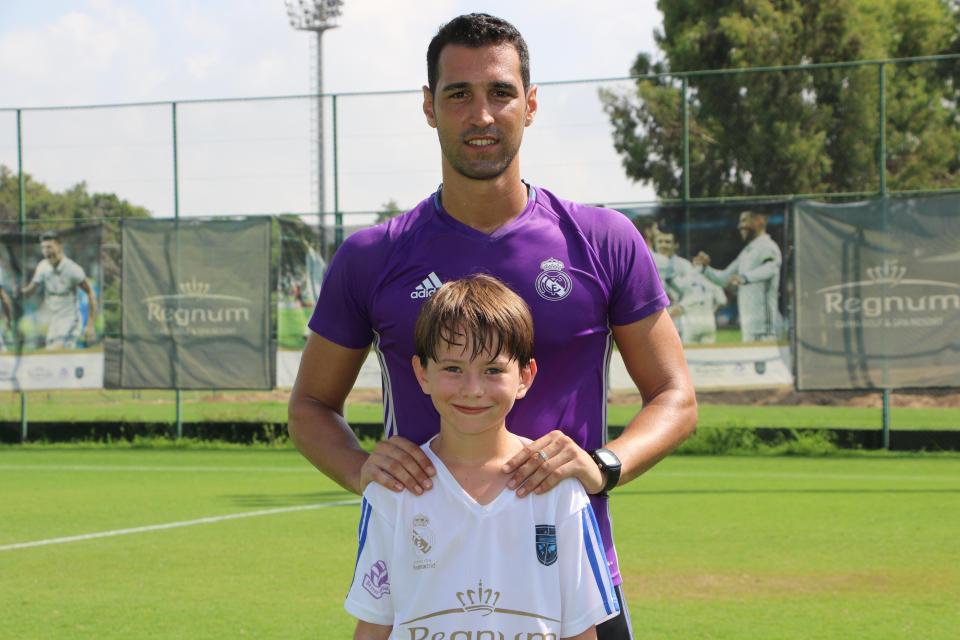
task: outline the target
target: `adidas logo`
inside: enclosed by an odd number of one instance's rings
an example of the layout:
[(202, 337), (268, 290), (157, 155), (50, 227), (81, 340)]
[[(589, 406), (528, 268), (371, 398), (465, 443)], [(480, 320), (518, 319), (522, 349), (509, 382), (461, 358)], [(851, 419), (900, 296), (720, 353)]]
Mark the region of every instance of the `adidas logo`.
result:
[(411, 299), (429, 298), (442, 284), (435, 272), (431, 272), (410, 294)]

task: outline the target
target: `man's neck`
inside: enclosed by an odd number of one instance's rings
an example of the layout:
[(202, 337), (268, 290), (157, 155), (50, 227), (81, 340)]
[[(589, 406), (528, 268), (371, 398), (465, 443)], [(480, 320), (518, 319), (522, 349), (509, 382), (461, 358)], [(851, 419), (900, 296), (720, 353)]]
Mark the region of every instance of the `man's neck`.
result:
[(518, 171), (509, 170), (500, 176), (486, 180), (476, 180), (465, 177), (445, 167), (441, 201), (445, 211), (459, 221), (477, 230), (488, 234), (507, 224), (523, 212), (527, 204), (528, 194), (528, 186), (520, 180)]

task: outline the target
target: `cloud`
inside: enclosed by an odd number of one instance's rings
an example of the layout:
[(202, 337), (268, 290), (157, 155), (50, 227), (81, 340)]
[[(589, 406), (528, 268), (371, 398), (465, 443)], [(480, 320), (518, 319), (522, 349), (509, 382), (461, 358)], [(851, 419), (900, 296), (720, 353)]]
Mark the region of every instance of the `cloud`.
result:
[(116, 100), (123, 92), (145, 86), (137, 77), (149, 70), (143, 68), (143, 62), (149, 58), (155, 41), (153, 29), (147, 21), (130, 10), (107, 1), (96, 0), (83, 9), (62, 13), (41, 26), (9, 31), (0, 35), (0, 74), (5, 86), (5, 96), (13, 105), (62, 104), (75, 101), (97, 102), (103, 99), (103, 88), (112, 84), (116, 86), (108, 100)]
[(216, 53), (209, 53), (192, 56), (188, 56), (183, 59), (188, 73), (191, 77), (200, 80), (206, 80), (212, 75), (212, 71), (216, 70), (221, 61), (220, 55)]

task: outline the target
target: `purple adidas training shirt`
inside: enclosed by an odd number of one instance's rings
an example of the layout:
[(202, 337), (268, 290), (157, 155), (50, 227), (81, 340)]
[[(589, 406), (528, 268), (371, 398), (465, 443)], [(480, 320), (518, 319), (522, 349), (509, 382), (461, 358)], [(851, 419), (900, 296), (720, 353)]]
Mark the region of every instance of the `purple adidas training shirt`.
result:
[[(608, 366), (613, 344), (610, 326), (633, 323), (669, 305), (651, 256), (639, 232), (622, 213), (563, 200), (543, 189), (531, 189), (527, 207), (513, 221), (488, 235), (461, 223), (442, 210), (438, 191), (404, 215), (351, 235), (333, 256), (309, 327), (331, 342), (350, 348), (373, 346), (382, 366), (386, 436), (401, 435), (420, 445), (439, 431), (439, 418), (428, 396), (424, 395), (412, 372), (414, 322), (422, 302), (444, 282), (481, 272), (493, 275), (515, 290), (530, 306), (534, 321), (538, 377), (525, 398), (518, 401), (507, 418), (509, 431), (535, 440), (558, 427), (587, 451), (603, 446), (607, 440), (606, 411)], [(613, 543), (607, 499), (591, 496), (615, 585), (621, 582)]]

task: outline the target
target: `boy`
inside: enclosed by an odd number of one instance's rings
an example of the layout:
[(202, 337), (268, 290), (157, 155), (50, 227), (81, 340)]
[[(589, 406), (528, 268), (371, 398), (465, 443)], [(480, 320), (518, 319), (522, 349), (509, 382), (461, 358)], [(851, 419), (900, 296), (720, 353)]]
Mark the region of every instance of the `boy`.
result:
[(440, 433), (421, 447), (437, 470), (435, 490), (419, 495), (409, 492), (395, 493), (373, 482), (364, 491), (359, 532), (359, 549), (354, 578), (345, 606), (358, 620), (354, 640), (436, 640), (522, 638), (595, 640), (595, 625), (620, 613), (592, 508), (580, 483), (569, 477), (552, 491), (524, 499), (506, 488), (507, 477), (499, 469), (528, 442), (506, 431), (505, 418), (517, 399), (523, 398), (535, 377), (532, 316), (524, 300), (493, 277), (478, 274), (443, 285), (422, 307), (415, 325), (414, 374), (440, 416)]

